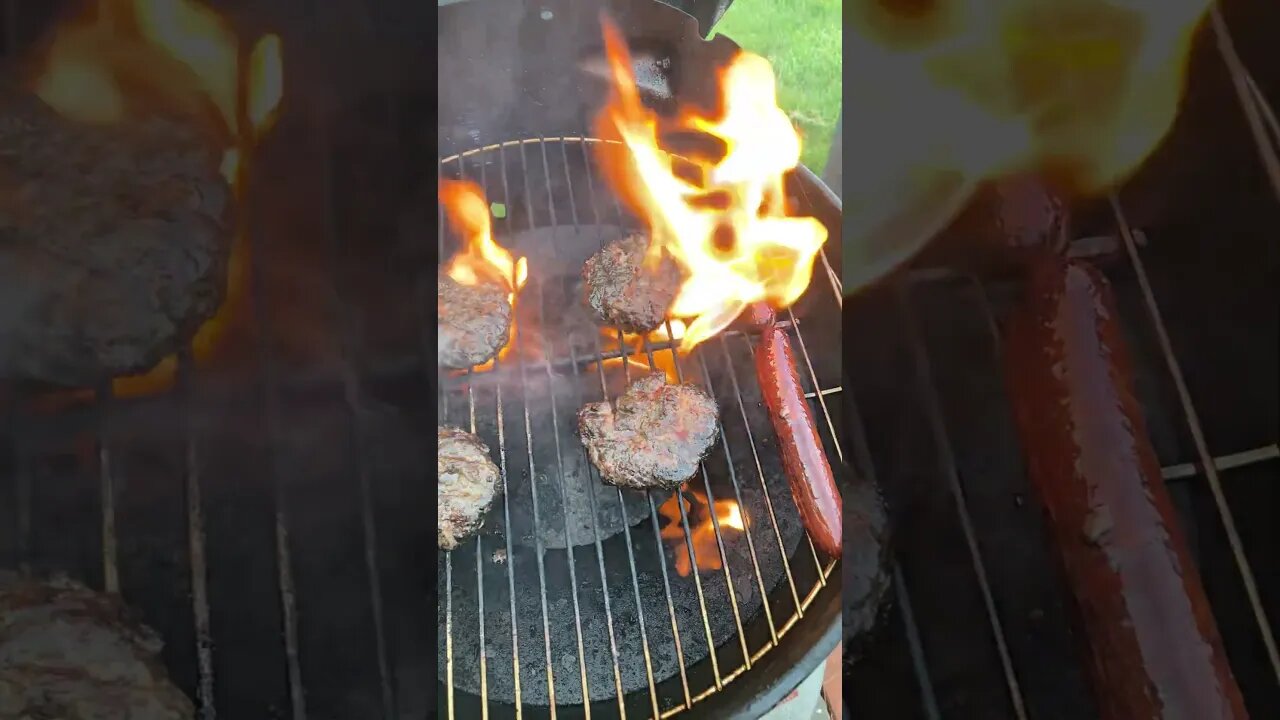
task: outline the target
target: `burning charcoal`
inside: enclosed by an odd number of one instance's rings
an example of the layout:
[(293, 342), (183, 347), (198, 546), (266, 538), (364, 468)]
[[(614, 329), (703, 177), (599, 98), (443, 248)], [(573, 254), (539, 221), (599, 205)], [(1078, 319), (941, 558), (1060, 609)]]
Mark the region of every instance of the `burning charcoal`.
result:
[(483, 282), (473, 285), (462, 285), (441, 272), (438, 277), (438, 365), (445, 368), (463, 369), (491, 360), (507, 342), (511, 326), (512, 312), (507, 290), (496, 284)]
[(588, 259), (584, 267), (583, 276), (586, 284), (587, 302), (602, 320), (627, 332), (646, 333), (661, 325), (682, 283), (682, 274), (674, 259), (664, 253), (656, 268), (649, 268), (644, 265), (649, 245), (648, 235), (636, 233), (610, 244)]
[(606, 483), (624, 487), (644, 489), (657, 488), (674, 489), (692, 476), (718, 436), (718, 408), (714, 400), (699, 387), (688, 384), (670, 385), (663, 374), (655, 373), (635, 379), (618, 401), (616, 410), (606, 401), (583, 406), (578, 415), (579, 434), (591, 460)]
[(100, 594), (63, 578), (44, 583), (20, 580), (13, 576), (0, 575), (0, 718), (65, 718), (69, 720), (104, 720), (127, 717), (142, 720), (187, 720), (195, 715), (191, 701), (168, 680), (158, 659), (164, 642), (153, 630), (129, 619), (127, 611), (116, 598)]
[(489, 457), (489, 448), (476, 435), (448, 426), (438, 428), (438, 546), (444, 550), (453, 550), (463, 540), (478, 532), (500, 489), (499, 470)]
[(207, 144), (191, 128), (158, 118), (109, 126), (86, 126), (63, 118), (36, 97), (0, 84), (0, 271), (0, 374), (68, 384), (87, 384), (99, 378), (145, 371), (189, 340), (203, 322), (212, 316), (222, 301), (231, 237), (226, 224), (227, 188)]

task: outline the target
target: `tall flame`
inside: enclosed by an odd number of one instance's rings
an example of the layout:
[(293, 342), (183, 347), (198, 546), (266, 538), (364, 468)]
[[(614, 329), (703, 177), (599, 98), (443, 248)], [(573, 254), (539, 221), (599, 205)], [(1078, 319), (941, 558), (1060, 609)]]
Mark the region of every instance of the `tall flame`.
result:
[[(682, 128), (711, 136), (724, 143), (726, 154), (718, 160), (679, 158), (660, 142), (659, 119), (641, 104), (625, 43), (614, 25), (604, 22), (604, 35), (613, 88), (612, 98), (599, 116), (597, 131), (600, 137), (621, 142), (599, 144), (601, 159), (611, 186), (647, 225), (652, 239), (649, 258), (656, 261), (665, 249), (681, 265), (687, 276), (669, 311), (670, 317), (692, 318), (680, 346), (687, 351), (726, 327), (751, 303), (764, 300), (783, 308), (795, 302), (809, 285), (814, 259), (828, 236), (824, 226), (814, 218), (789, 217), (783, 179), (799, 164), (801, 140), (786, 114), (777, 105), (773, 70), (765, 58), (741, 52), (720, 74), (724, 113), (715, 119), (688, 112), (680, 122)], [(676, 171), (678, 162), (696, 165), (699, 177), (691, 181)]]
[[(101, 0), (90, 5), (86, 14), (57, 31), (33, 86), (38, 96), (61, 115), (83, 123), (110, 124), (130, 122), (135, 106), (179, 112), (192, 119), (212, 116), (224, 144), (221, 171), (238, 195), (242, 187), (242, 167), (251, 149), (273, 123), (283, 95), (283, 73), (280, 38), (271, 34), (258, 39), (242, 64), (239, 55), (239, 40), (224, 20), (208, 8), (192, 0)], [(232, 244), (225, 298), (216, 315), (199, 329), (193, 341), (193, 355), (198, 362), (209, 357), (242, 309), (247, 285), (247, 249), (243, 234), (238, 232)], [(113, 390), (124, 396), (147, 394), (171, 385), (177, 361), (169, 356), (146, 375), (116, 379)]]
[(482, 189), (476, 184), (465, 181), (440, 180), (439, 199), (451, 224), (463, 239), (463, 248), (449, 263), (446, 272), (455, 281), (464, 285), (474, 285), (480, 282), (496, 282), (515, 292), (524, 286), (528, 273), (526, 258), (514, 259), (510, 252), (498, 245), (493, 239), (489, 206)]
[(845, 112), (844, 152), (854, 159), (843, 177), (845, 287), (847, 292), (874, 281), (910, 257), (951, 220), (982, 182), (1020, 171), (1047, 171), (1079, 193), (1093, 194), (1116, 184), (1141, 165), (1169, 131), (1178, 110), (1193, 32), (1209, 6), (1209, 0), (961, 0), (913, 5), (912, 14), (872, 0), (847, 4), (844, 56), (853, 69), (845, 75), (844, 91), (854, 104)]
[[(528, 274), (527, 257), (516, 258), (493, 239), (489, 205), (482, 189), (474, 183), (441, 179), (439, 185), (439, 199), (449, 221), (463, 241), (463, 247), (447, 265), (446, 274), (461, 285), (475, 285), (482, 282), (498, 284), (509, 289), (508, 303), (514, 305), (516, 295), (527, 282)], [(512, 318), (508, 340), (495, 358), (471, 369), (479, 374), (493, 369), (496, 360), (503, 360), (514, 349), (517, 336), (517, 321)]]

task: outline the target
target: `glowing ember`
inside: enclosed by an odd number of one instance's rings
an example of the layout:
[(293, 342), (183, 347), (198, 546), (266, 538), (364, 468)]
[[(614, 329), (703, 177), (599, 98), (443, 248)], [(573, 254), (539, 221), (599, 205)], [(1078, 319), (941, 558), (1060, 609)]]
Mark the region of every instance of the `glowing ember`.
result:
[[(722, 140), (728, 152), (718, 161), (677, 158), (659, 142), (659, 119), (640, 103), (626, 47), (616, 28), (606, 22), (604, 29), (607, 55), (612, 74), (613, 96), (599, 117), (597, 130), (601, 137), (619, 142), (597, 144), (610, 186), (647, 225), (652, 239), (650, 258), (656, 262), (665, 248), (681, 265), (688, 275), (668, 314), (672, 317), (692, 318), (680, 346), (687, 351), (726, 327), (752, 302), (767, 301), (779, 308), (791, 305), (802, 295), (810, 280), (814, 260), (828, 234), (817, 219), (789, 217), (783, 178), (799, 164), (801, 141), (787, 115), (777, 106), (773, 70), (765, 59), (741, 52), (720, 75), (724, 112), (718, 120), (689, 113), (679, 123), (685, 128)], [(676, 162), (696, 164), (700, 178), (694, 183), (675, 171)]]
[[(680, 507), (677, 503), (682, 502), (688, 521), (698, 571), (713, 571), (721, 569), (722, 563), (716, 538), (716, 529), (707, 506), (707, 495), (686, 485), (659, 507), (659, 514), (669, 521), (660, 532), (660, 536), (671, 543), (677, 572), (681, 577), (687, 577), (692, 569), (681, 516)], [(715, 505), (715, 519), (722, 535), (728, 530), (745, 531), (746, 525), (739, 507), (733, 500), (716, 500)]]
[[(221, 171), (237, 194), (241, 191), (244, 162), (258, 139), (272, 126), (283, 94), (283, 73), (279, 38), (272, 35), (259, 38), (242, 67), (238, 59), (238, 39), (225, 22), (210, 9), (191, 0), (98, 0), (86, 13), (58, 31), (33, 84), (38, 96), (63, 116), (82, 122), (108, 124), (129, 122), (134, 112), (176, 111), (192, 119), (207, 119), (212, 107), (218, 132), (224, 143)], [(238, 231), (231, 249), (225, 298), (216, 315), (200, 328), (191, 344), (196, 363), (209, 359), (233, 322), (241, 316), (247, 284), (247, 249), (243, 234)], [(138, 396), (170, 387), (177, 362), (170, 355), (145, 375), (114, 380), (113, 390), (121, 396)], [(237, 100), (243, 83), (244, 106)]]
[(1100, 192), (1126, 178), (1157, 147), (1176, 117), (1194, 30), (1210, 4), (1208, 0), (997, 0), (982, 2), (920, 4), (910, 16), (873, 3), (856, 3), (858, 10), (845, 16), (844, 63), (855, 70), (845, 75), (845, 95), (857, 103), (846, 112), (845, 152), (856, 158), (855, 170), (843, 178), (843, 243), (846, 292), (872, 282), (906, 260), (952, 219), (982, 182), (1015, 172), (1046, 171), (1084, 195)]
[[(481, 282), (497, 283), (509, 288), (508, 302), (514, 305), (516, 294), (526, 284), (528, 276), (527, 257), (516, 258), (493, 239), (489, 204), (482, 189), (474, 183), (462, 181), (440, 180), (439, 198), (448, 220), (463, 241), (463, 247), (448, 264), (446, 271), (450, 278), (462, 285), (474, 285)], [(513, 317), (507, 342), (496, 358), (471, 369), (475, 372), (491, 371), (497, 361), (504, 360), (515, 347), (517, 335), (517, 320)]]

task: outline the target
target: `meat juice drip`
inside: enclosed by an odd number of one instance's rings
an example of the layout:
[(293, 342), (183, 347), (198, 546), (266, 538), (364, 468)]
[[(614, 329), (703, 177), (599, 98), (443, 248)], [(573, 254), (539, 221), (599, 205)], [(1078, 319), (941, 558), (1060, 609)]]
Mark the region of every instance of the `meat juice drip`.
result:
[(1227, 661), (1222, 642), (1163, 480), (1132, 384), (1129, 359), (1107, 280), (1089, 264), (1046, 255), (1031, 266), (1026, 301), (1009, 323), (1007, 341), (1011, 394), (1031, 478), (1041, 497), (1085, 627), (1090, 666), (1103, 717), (1107, 720), (1154, 718), (1248, 718)]

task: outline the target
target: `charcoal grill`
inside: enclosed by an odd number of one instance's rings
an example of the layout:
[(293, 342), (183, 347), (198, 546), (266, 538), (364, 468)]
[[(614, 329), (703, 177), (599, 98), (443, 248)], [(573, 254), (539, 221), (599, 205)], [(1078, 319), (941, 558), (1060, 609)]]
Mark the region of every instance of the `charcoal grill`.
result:
[[(411, 13), (420, 3), (279, 2), (215, 3), (247, 38), (264, 28), (281, 30), (288, 93), (275, 127), (253, 154), (240, 213), (250, 268), (245, 305), (225, 358), (205, 365), (180, 352), (175, 382), (140, 394), (121, 394), (110, 377), (87, 389), (6, 384), (0, 488), (0, 564), (38, 576), (61, 571), (123, 597), (166, 641), (163, 659), (174, 681), (196, 701), (201, 718), (422, 717), (435, 710), (457, 717), (666, 716), (694, 707), (717, 716), (755, 716), (776, 703), (833, 650), (838, 637), (839, 591), (833, 563), (817, 554), (799, 526), (753, 378), (750, 334), (734, 330), (672, 367), (682, 378), (708, 384), (721, 402), (724, 439), (690, 487), (713, 501), (739, 502), (748, 530), (737, 533), (712, 523), (707, 543), (689, 547), (702, 510), (677, 511), (679, 534), (690, 554), (715, 556), (720, 567), (682, 576), (675, 565), (681, 542), (661, 540), (663, 497), (622, 497), (589, 475), (568, 423), (581, 401), (615, 395), (632, 366), (614, 366), (610, 339), (578, 329), (576, 345), (548, 335), (545, 354), (500, 361), (490, 372), (438, 381), (429, 361), (429, 268), (446, 256), (427, 197), (437, 175), (467, 174), (510, 208), (503, 228), (534, 261), (535, 275), (518, 308), (522, 334), (564, 322), (557, 304), (571, 288), (536, 274), (541, 262), (584, 251), (627, 224), (588, 162), (591, 141), (514, 124), (480, 136), (531, 138), (441, 157), (427, 134), (443, 101), (417, 71), (438, 59), (401, 28), (431, 25)], [(486, 535), (440, 561), (443, 586), (431, 583), (429, 452), (433, 395), (442, 416), (479, 431), (499, 451), (509, 490)], [(840, 308), (835, 256), (817, 270), (811, 292), (786, 321), (829, 455), (840, 458), (838, 358), (834, 342), (813, 343), (810, 327), (832, 327)], [(7, 50), (45, 32), (59, 8), (14, 2), (2, 6)], [(804, 170), (793, 184), (801, 209), (818, 215), (838, 244), (839, 203)], [(544, 114), (545, 124), (581, 126), (592, 93), (563, 84), (572, 112)], [(654, 23), (665, 34), (686, 26), (687, 16), (660, 7)], [(643, 347), (644, 363), (673, 356), (669, 343)], [(595, 10), (576, 17), (598, 39)], [(557, 18), (571, 18), (572, 3), (549, 3)], [(486, 117), (509, 118), (505, 105), (487, 108)], [(513, 370), (527, 380), (505, 386)], [(604, 494), (581, 493), (585, 481)]]
[[(1255, 3), (1228, 3), (1213, 9), (1199, 36), (1181, 114), (1172, 134), (1138, 174), (1113, 196), (1075, 207), (1071, 254), (1088, 258), (1105, 271), (1116, 290), (1129, 344), (1138, 356), (1137, 388), (1163, 469), (1191, 542), (1235, 673), (1253, 717), (1272, 717), (1280, 704), (1280, 667), (1272, 624), (1280, 617), (1274, 513), (1277, 503), (1276, 348), (1277, 344), (1275, 228), (1280, 221), (1277, 126), (1264, 98), (1280, 91), (1266, 49), (1277, 15)], [(1019, 295), (1018, 282), (1004, 275), (940, 264), (928, 252), (918, 263), (847, 305), (844, 395), (854, 465), (880, 478), (898, 515), (894, 611), (883, 635), (845, 674), (846, 718), (1096, 718), (1063, 600), (1068, 593), (1056, 575), (1031, 487), (1027, 483), (1004, 389), (1000, 336), (1003, 319)], [(967, 246), (971, 234), (993, 231), (957, 222), (936, 245)], [(1256, 77), (1246, 73), (1241, 56), (1251, 60)]]
[[(478, 433), (494, 448), (508, 489), (494, 520), (507, 528), (500, 536), (488, 534), (440, 557), (441, 709), (446, 717), (575, 715), (599, 712), (627, 717), (668, 717), (694, 707), (711, 712), (720, 691), (798, 636), (807, 624), (829, 623), (838, 611), (839, 586), (832, 579), (837, 563), (819, 555), (799, 524), (754, 377), (751, 334), (732, 329), (685, 355), (674, 352), (676, 341), (643, 339), (636, 349), (621, 334), (605, 335), (580, 306), (580, 268), (587, 255), (638, 226), (602, 184), (592, 157), (599, 139), (557, 136), (507, 142), (453, 155), (440, 162), (441, 177), (477, 181), (504, 211), (494, 230), (499, 243), (529, 258), (530, 280), (516, 301), (516, 329), (511, 352), (483, 372), (470, 371), (442, 380), (439, 416)], [(722, 438), (689, 486), (712, 504), (736, 502), (748, 529), (743, 533), (710, 516), (714, 543), (695, 543), (699, 518), (665, 493), (642, 494), (603, 486), (574, 434), (576, 409), (586, 402), (615, 398), (633, 375), (655, 369), (706, 388), (721, 406)], [(803, 362), (801, 372), (828, 454), (841, 458), (836, 355), (831, 347), (806, 346), (804, 328), (835, 319), (841, 297), (836, 273), (823, 255), (805, 301), (786, 320)], [(840, 211), (807, 170), (795, 179), (803, 210), (830, 222)], [(673, 562), (681, 553), (699, 567), (713, 554), (707, 569), (680, 575)], [(451, 257), (458, 241), (447, 233), (441, 235), (440, 258)], [(677, 543), (662, 539), (669, 524), (679, 529)], [(669, 501), (676, 515), (662, 516), (658, 509)], [(810, 650), (833, 647), (834, 634)], [(811, 210), (810, 197), (826, 203)]]

